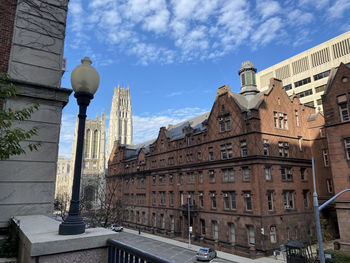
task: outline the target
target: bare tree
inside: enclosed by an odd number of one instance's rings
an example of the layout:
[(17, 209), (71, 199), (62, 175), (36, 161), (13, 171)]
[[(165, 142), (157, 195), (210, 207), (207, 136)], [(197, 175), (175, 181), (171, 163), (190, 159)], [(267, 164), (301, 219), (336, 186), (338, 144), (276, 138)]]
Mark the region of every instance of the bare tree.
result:
[(83, 198), (81, 202), (81, 207), (82, 215), (87, 219), (87, 223), (92, 227), (98, 226), (103, 227), (107, 227), (113, 224), (121, 224), (123, 216), (125, 212), (125, 203), (123, 199), (118, 197), (117, 193), (118, 189), (118, 184), (106, 184), (105, 188), (98, 192), (95, 204)]

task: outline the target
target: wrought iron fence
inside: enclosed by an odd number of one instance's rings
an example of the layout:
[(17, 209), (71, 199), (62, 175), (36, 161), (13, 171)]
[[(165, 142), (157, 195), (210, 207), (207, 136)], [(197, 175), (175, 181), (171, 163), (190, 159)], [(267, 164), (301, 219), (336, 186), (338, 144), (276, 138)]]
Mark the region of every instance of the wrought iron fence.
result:
[(119, 241), (112, 239), (107, 240), (108, 248), (108, 263), (171, 263), (172, 261), (159, 257), (144, 251), (131, 246)]

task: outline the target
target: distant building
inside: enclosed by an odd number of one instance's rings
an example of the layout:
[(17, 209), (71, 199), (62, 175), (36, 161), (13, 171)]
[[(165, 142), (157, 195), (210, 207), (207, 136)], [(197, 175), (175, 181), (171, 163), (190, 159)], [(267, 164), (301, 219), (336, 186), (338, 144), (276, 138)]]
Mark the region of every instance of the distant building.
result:
[(112, 104), (110, 112), (110, 116), (108, 132), (107, 148), (107, 152), (106, 156), (107, 160), (108, 160), (113, 147), (115, 141), (118, 140), (121, 144), (125, 144), (132, 145), (132, 135), (133, 131), (132, 124), (132, 110), (131, 105), (130, 90), (129, 88), (125, 89), (121, 88), (118, 84), (118, 88), (114, 88), (114, 94), (112, 100)]
[[(141, 225), (145, 230), (163, 235), (187, 238), (189, 226), (193, 226), (192, 241), (197, 244), (213, 247), (228, 252), (253, 257), (269, 253), (292, 238), (308, 242), (315, 237), (312, 197), (313, 196), (311, 156), (317, 156), (316, 165), (318, 192), (322, 199), (326, 199), (334, 193), (326, 187), (328, 181), (332, 182), (330, 167), (325, 167), (321, 149), (328, 143), (323, 133), (324, 118), (311, 107), (303, 105), (297, 97), (289, 97), (283, 88), (281, 80), (270, 79), (269, 88), (259, 92), (255, 82), (255, 68), (250, 61), (243, 63), (239, 72), (241, 80), (241, 93), (232, 93), (227, 85), (219, 88), (211, 111), (179, 124), (160, 128), (157, 139), (137, 145), (126, 145), (116, 142), (109, 160), (107, 183), (118, 186), (118, 198), (127, 205), (123, 223), (130, 226)], [(187, 215), (190, 207), (190, 221)]]
[[(350, 68), (342, 64), (337, 69), (333, 69), (330, 74), (328, 83), (324, 94), (322, 97), (324, 107), (325, 123), (325, 131), (327, 135), (328, 148), (322, 149), (324, 158), (331, 169), (334, 183), (334, 186), (327, 185), (327, 187), (332, 187), (332, 191), (336, 194), (345, 189), (350, 187)], [(350, 229), (349, 225), (350, 211), (350, 191), (338, 197), (335, 201), (340, 235), (340, 249), (350, 251)]]
[(57, 165), (56, 182), (55, 194), (55, 198), (57, 198), (60, 196), (66, 195), (70, 198), (71, 197), (72, 183), (73, 178), (71, 176), (72, 165), (71, 160), (70, 158), (60, 157), (58, 157)]
[[(85, 133), (83, 151), (83, 159), (81, 181), (81, 198), (88, 207), (86, 208), (89, 209), (99, 206), (104, 199), (105, 191), (105, 114), (103, 110), (101, 120), (99, 120), (98, 114), (95, 120), (89, 119), (86, 120), (85, 129)], [(74, 164), (76, 152), (77, 135), (78, 125), (78, 118), (77, 118), (73, 144), (72, 161), (71, 178), (73, 178), (74, 170)]]
[(313, 106), (322, 111), (322, 101), (321, 97), (325, 89), (331, 68), (336, 67), (341, 63), (350, 64), (350, 31), (349, 31), (299, 54), (281, 62), (261, 71), (257, 75), (257, 87), (262, 90), (268, 88), (270, 82), (270, 78), (276, 78), (283, 81), (283, 87), (289, 96), (295, 95), (300, 98), (300, 102), (309, 106)]
[[(20, 109), (39, 103), (39, 109), (33, 113), (30, 120), (19, 122), (16, 126), (25, 129), (38, 127), (38, 135), (25, 140), (21, 144), (27, 152), (19, 156), (13, 156), (7, 160), (0, 161), (0, 229), (7, 226), (10, 218), (14, 216), (29, 215), (43, 215), (52, 216), (53, 209), (59, 136), (62, 112), (63, 107), (67, 104), (71, 90), (69, 89), (61, 88), (61, 78), (64, 72), (64, 62), (63, 55), (68, 1), (46, 1), (42, 3), (33, 4), (29, 1), (7, 0), (9, 1), (0, 1), (0, 72), (8, 73), (17, 90), (17, 97), (8, 99), (1, 107), (5, 108)], [(27, 147), (29, 142), (42, 142), (38, 150), (30, 152)]]

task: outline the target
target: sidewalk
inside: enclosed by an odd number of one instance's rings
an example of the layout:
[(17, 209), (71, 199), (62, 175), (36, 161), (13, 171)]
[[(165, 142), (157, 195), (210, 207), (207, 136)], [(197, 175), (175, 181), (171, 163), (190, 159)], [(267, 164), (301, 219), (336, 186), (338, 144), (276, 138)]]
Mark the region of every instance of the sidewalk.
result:
[[(227, 260), (232, 261), (239, 263), (285, 263), (285, 261), (281, 260), (277, 260), (272, 257), (265, 257), (253, 260), (254, 259), (251, 259), (235, 255), (219, 251), (217, 251), (217, 257), (220, 258)], [(183, 242), (176, 240), (155, 235), (144, 232), (141, 232), (141, 235), (144, 237), (156, 240), (173, 245), (184, 248), (194, 251), (199, 251), (197, 250), (201, 247), (196, 245), (191, 245), (191, 248), (188, 248), (188, 243)], [(136, 230), (128, 229), (124, 228), (124, 231), (128, 233), (132, 233), (133, 234), (138, 235), (138, 231)]]

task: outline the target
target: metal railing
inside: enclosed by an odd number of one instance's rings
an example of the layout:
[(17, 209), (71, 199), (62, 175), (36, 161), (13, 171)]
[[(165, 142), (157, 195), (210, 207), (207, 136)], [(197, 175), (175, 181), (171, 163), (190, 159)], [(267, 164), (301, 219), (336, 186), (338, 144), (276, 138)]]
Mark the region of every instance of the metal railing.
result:
[(136, 248), (119, 241), (112, 239), (107, 240), (108, 248), (108, 263), (164, 263), (171, 263), (171, 261), (154, 255), (142, 250)]

